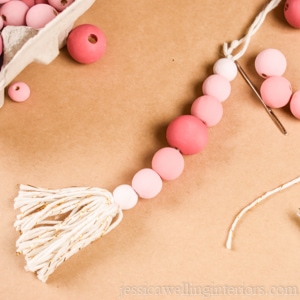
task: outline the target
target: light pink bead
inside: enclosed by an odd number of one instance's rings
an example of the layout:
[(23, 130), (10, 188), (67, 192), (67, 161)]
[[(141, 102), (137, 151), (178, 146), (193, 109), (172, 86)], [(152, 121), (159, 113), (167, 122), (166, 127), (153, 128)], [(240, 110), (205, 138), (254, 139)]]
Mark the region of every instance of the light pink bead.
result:
[(56, 10), (61, 12), (62, 11), (67, 7), (75, 1), (73, 0), (63, 0), (65, 1), (59, 0), (48, 0), (48, 3), (56, 9)]
[(196, 117), (200, 119), (202, 121), (209, 127), (214, 126), (219, 123), (223, 115), (223, 106), (221, 102), (219, 100), (212, 96), (206, 95), (205, 95), (198, 97), (193, 103), (191, 109), (191, 114)]
[(290, 108), (291, 112), (295, 118), (300, 119), (300, 89), (293, 94), (293, 95), (290, 102)]
[(1, 17), (4, 21), (4, 25), (8, 25), (19, 26), (25, 25), (25, 20), (26, 12), (27, 14), (29, 8), (24, 2), (16, 0), (12, 0), (2, 5), (0, 11)]
[(201, 120), (194, 116), (190, 115), (183, 115), (174, 119), (169, 125), (166, 132), (166, 137), (169, 145), (180, 150), (182, 154), (189, 155), (195, 154), (201, 151), (206, 146), (208, 139), (208, 132), (207, 127)]
[(284, 15), (286, 20), (291, 26), (296, 28), (300, 28), (300, 1), (298, 0), (288, 0), (285, 2), (284, 11)]
[(14, 82), (16, 83), (12, 83), (8, 88), (8, 94), (10, 98), (14, 101), (18, 102), (22, 102), (28, 99), (30, 95), (30, 89), (28, 85), (26, 83), (22, 82)]
[(162, 148), (155, 153), (152, 159), (152, 169), (158, 173), (162, 179), (167, 180), (173, 180), (179, 177), (182, 173), (184, 169), (184, 159), (181, 153), (176, 149), (169, 147), (164, 147), (166, 148)]
[(226, 78), (227, 80), (232, 81), (237, 75), (237, 71), (238, 73), (237, 67), (233, 60), (228, 58), (222, 58), (218, 60), (217, 60), (213, 67), (213, 70), (214, 74), (218, 74)]
[(141, 198), (145, 199), (149, 199), (153, 198), (159, 194), (162, 188), (162, 180), (160, 176), (152, 169), (148, 168), (144, 168), (146, 169), (142, 169), (135, 174), (132, 181), (132, 186), (133, 188)]
[(257, 56), (255, 60), (255, 68), (257, 72), (261, 77), (266, 78), (272, 76), (281, 76), (283, 75), (285, 71), (287, 66), (287, 62), (285, 57), (282, 52), (276, 49), (270, 48), (269, 48), (260, 52)]
[(58, 12), (51, 6), (47, 4), (39, 4), (32, 6), (28, 11), (26, 17), (26, 25), (35, 29), (39, 29), (42, 28), (52, 20), (58, 15)]
[(119, 204), (121, 209), (124, 210), (130, 209), (134, 207), (137, 204), (138, 200), (138, 196), (137, 194), (131, 186), (126, 184), (124, 184), (115, 188), (113, 192), (113, 195), (115, 202)]
[(230, 82), (226, 78), (222, 76), (217, 74), (213, 74), (206, 78), (202, 86), (202, 90), (204, 94), (212, 96), (218, 99), (218, 100), (222, 102), (226, 100), (229, 96), (231, 92), (231, 87)]
[(290, 83), (286, 78), (278, 76), (273, 76), (264, 80), (264, 81), (261, 86), (260, 90), (261, 96), (266, 105), (272, 108), (279, 108), (285, 106), (289, 101), (291, 97), (292, 93), (292, 88)]

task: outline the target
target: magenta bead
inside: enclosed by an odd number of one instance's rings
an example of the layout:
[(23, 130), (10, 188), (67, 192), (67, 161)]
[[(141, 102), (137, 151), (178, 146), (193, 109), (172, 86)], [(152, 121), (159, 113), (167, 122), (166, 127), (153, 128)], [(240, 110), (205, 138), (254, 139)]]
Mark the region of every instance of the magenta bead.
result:
[(16, 83), (12, 83), (8, 88), (8, 96), (14, 101), (18, 102), (22, 102), (28, 99), (30, 95), (30, 89), (28, 85), (26, 83), (22, 82), (14, 82)]
[(73, 59), (80, 63), (85, 64), (89, 64), (95, 62), (101, 58), (104, 54), (106, 49), (106, 39), (104, 33), (97, 27), (93, 25), (87, 24), (82, 24), (73, 29), (69, 35), (67, 39), (67, 48), (69, 53)]
[(169, 147), (165, 147), (157, 151), (154, 155), (152, 159), (152, 169), (158, 173), (162, 179), (167, 180), (173, 180), (179, 177), (182, 173), (184, 169), (184, 159), (182, 155), (179, 151), (179, 150)]
[(269, 48), (260, 52), (257, 56), (255, 60), (255, 68), (257, 72), (261, 77), (266, 78), (272, 76), (281, 76), (283, 75), (285, 71), (287, 66), (287, 62), (285, 57), (282, 52), (276, 49), (270, 48)]
[(135, 174), (132, 181), (132, 187), (141, 198), (145, 199), (149, 199), (153, 198), (159, 194), (162, 188), (162, 180), (160, 176), (152, 169), (148, 168), (144, 168), (146, 169), (142, 169)]
[(196, 117), (198, 118), (205, 123), (205, 125), (209, 127), (214, 126), (219, 123), (223, 115), (223, 106), (221, 102), (219, 100), (212, 96), (206, 95), (205, 95), (198, 97), (193, 103), (191, 109), (191, 114)]
[(208, 132), (207, 127), (201, 120), (194, 116), (190, 115), (183, 115), (174, 119), (169, 125), (167, 129), (166, 136), (168, 142), (170, 146), (176, 148), (180, 150), (182, 154), (189, 155), (195, 154), (199, 152), (206, 146), (208, 138)]
[(295, 118), (300, 119), (300, 89), (293, 94), (291, 99), (290, 102), (290, 108), (291, 112)]
[(216, 98), (220, 101), (222, 102), (226, 100), (229, 96), (231, 92), (231, 86), (229, 80), (222, 76), (218, 74), (213, 74), (206, 78), (202, 86), (202, 90), (204, 94), (212, 96)]
[(20, 26), (22, 26), (26, 24), (25, 20), (27, 12), (28, 12), (29, 8), (24, 2), (16, 0), (12, 0), (8, 2), (7, 2), (1, 6), (0, 13), (5, 25)]
[(299, 29), (300, 27), (300, 1), (298, 0), (288, 0), (285, 2), (284, 11), (284, 15), (286, 20), (291, 26)]
[(48, 4), (42, 3), (41, 4), (37, 4), (31, 7), (28, 11), (26, 15), (26, 25), (35, 29), (40, 29), (44, 27), (58, 15), (58, 13), (55, 9), (55, 8)]
[(264, 81), (261, 86), (260, 90), (261, 96), (266, 105), (272, 108), (280, 108), (286, 105), (289, 101), (292, 95), (292, 88), (290, 83), (286, 78), (278, 76), (273, 76), (264, 80)]

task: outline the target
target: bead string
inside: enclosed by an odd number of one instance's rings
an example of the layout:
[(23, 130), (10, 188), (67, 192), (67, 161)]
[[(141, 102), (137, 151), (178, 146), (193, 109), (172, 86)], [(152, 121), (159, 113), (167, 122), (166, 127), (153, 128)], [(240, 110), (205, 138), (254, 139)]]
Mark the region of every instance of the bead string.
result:
[[(214, 74), (209, 76), (202, 85), (203, 95), (195, 100), (192, 106), (190, 115), (183, 115), (176, 118), (169, 124), (166, 134), (169, 146), (158, 150), (154, 155), (152, 161), (152, 168), (143, 168), (135, 174), (130, 185), (123, 184), (117, 187), (112, 194), (104, 189), (92, 188), (70, 188), (53, 190), (38, 188), (22, 185), (18, 195), (15, 199), (15, 208), (19, 208), (22, 212), (17, 217), (15, 224), (16, 229), (21, 231), (21, 235), (17, 242), (18, 252), (24, 254), (27, 265), (27, 270), (37, 273), (39, 279), (45, 282), (50, 274), (63, 262), (79, 250), (117, 226), (122, 218), (122, 210), (133, 208), (138, 201), (138, 197), (148, 199), (155, 197), (162, 190), (162, 180), (174, 180), (182, 173), (184, 166), (183, 155), (189, 155), (198, 153), (205, 147), (208, 137), (207, 127), (214, 126), (221, 119), (223, 112), (222, 102), (229, 97), (231, 90), (230, 81), (234, 79), (237, 73), (235, 61), (243, 56), (246, 51), (252, 37), (263, 23), (268, 13), (278, 6), (281, 0), (272, 0), (256, 18), (245, 36), (239, 40), (234, 40), (229, 44), (224, 42), (223, 49), (225, 57), (217, 61), (214, 66)], [(297, 181), (282, 186), (268, 193), (251, 204), (239, 214), (233, 224), (228, 237), (227, 248), (231, 248), (233, 233), (239, 220), (247, 211), (267, 197), (296, 183)], [(234, 56), (233, 51), (243, 44), (242, 50)], [(205, 106), (205, 116), (201, 114), (203, 102)], [(62, 217), (66, 212), (68, 217)], [(214, 111), (213, 118), (209, 117)]]
[[(225, 57), (233, 59), (234, 61), (237, 60), (242, 57), (245, 53), (249, 45), (251, 39), (254, 34), (256, 33), (263, 23), (268, 13), (270, 12), (278, 6), (282, 0), (271, 0), (261, 12), (259, 13), (250, 27), (246, 35), (239, 40), (233, 40), (233, 41), (229, 43), (225, 42), (223, 45), (223, 53)], [(238, 47), (243, 44), (244, 44), (241, 50), (235, 55), (232, 54), (234, 50), (238, 48)]]

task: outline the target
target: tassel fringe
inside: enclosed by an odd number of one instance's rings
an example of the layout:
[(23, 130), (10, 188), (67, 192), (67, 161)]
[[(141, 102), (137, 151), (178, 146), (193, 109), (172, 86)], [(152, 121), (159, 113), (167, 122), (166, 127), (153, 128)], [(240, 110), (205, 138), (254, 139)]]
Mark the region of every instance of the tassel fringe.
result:
[(17, 248), (17, 253), (24, 255), (27, 264), (24, 268), (28, 271), (35, 272), (37, 276), (42, 282), (46, 282), (49, 275), (53, 273), (57, 267), (81, 249), (87, 246), (94, 241), (112, 230), (120, 223), (123, 215), (119, 205), (115, 203), (112, 195), (109, 191), (99, 188), (78, 187), (52, 190), (34, 187), (21, 184), (19, 193), (15, 200), (14, 207), (22, 212), (17, 217), (14, 226), (21, 234), (16, 244)]

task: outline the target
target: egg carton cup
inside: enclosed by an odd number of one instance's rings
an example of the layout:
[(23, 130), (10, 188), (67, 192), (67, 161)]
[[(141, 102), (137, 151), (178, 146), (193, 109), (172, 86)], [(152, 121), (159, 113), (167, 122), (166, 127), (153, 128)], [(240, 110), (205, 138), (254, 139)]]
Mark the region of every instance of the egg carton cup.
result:
[(86, 11), (89, 9), (96, 0), (75, 0), (73, 3), (60, 13), (50, 22), (44, 27), (38, 30), (25, 26), (7, 26), (2, 30), (3, 48), (4, 48), (3, 55), (3, 63), (0, 74), (0, 108), (3, 106), (5, 97), (5, 89), (14, 79), (17, 75), (33, 62), (44, 64), (48, 64), (54, 60), (58, 55), (61, 49), (66, 43), (67, 36), (72, 29), (76, 20)]

